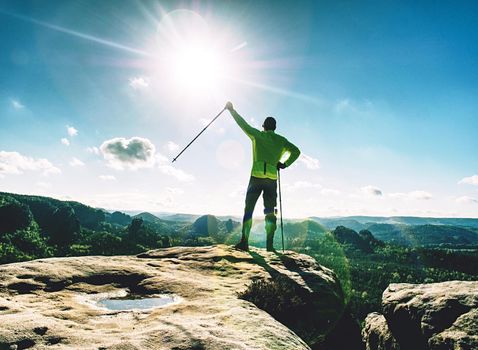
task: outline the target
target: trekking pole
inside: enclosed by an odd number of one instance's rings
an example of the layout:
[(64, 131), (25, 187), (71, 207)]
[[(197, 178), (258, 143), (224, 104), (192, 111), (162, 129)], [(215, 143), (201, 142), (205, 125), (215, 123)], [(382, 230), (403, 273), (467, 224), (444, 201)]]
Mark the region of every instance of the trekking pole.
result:
[(215, 120), (227, 109), (225, 107), (213, 120), (206, 125), (202, 131), (198, 133), (186, 147), (174, 158), (173, 158), (172, 162), (175, 162), (184, 151), (200, 136)]
[(281, 227), (282, 245), (282, 250), (284, 253), (284, 237), (283, 224), (282, 205), (281, 185), (280, 178), (280, 169), (278, 169), (278, 180), (279, 196), (280, 214)]

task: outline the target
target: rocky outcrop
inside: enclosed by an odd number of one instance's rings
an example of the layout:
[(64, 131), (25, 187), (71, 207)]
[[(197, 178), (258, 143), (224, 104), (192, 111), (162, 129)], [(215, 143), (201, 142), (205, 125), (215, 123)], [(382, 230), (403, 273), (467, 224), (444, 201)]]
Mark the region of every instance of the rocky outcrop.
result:
[(364, 341), (366, 342), (366, 350), (376, 350), (380, 349), (395, 350), (401, 350), (397, 342), (389, 330), (387, 322), (384, 316), (378, 313), (374, 312), (367, 315), (362, 333), (364, 337)]
[[(288, 278), (308, 292), (327, 296), (331, 300), (327, 310), (316, 309), (318, 317), (328, 318), (316, 323), (332, 325), (341, 317), (343, 299), (340, 284), (332, 271), (317, 264), (313, 258), (292, 252), (277, 254), (254, 248), (248, 254), (222, 245), (206, 247), (177, 247), (152, 251), (135, 256), (96, 256), (46, 259), (0, 266), (0, 349), (43, 349), (53, 345), (58, 349), (310, 349), (308, 345), (291, 330), (251, 303), (237, 297), (256, 279), (268, 279), (278, 275)], [(166, 294), (176, 294), (177, 301), (166, 306), (148, 310), (114, 311), (98, 306), (97, 301), (108, 296), (119, 295), (129, 293), (145, 297)], [(312, 338), (320, 339), (328, 329), (317, 328)], [(336, 310), (331, 310), (330, 305), (337, 305)]]
[(397, 349), (436, 350), (452, 350), (461, 349), (465, 350), (478, 349), (478, 282), (453, 281), (439, 283), (427, 284), (391, 284), (384, 292), (382, 302), (383, 316), (375, 313), (367, 316), (363, 333), (363, 337), (368, 350)]

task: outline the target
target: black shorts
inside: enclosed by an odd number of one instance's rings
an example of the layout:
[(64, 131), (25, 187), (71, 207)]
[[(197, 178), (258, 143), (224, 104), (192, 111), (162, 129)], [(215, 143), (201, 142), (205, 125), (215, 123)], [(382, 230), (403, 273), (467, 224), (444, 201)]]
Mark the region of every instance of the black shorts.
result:
[(274, 214), (277, 203), (277, 181), (272, 179), (264, 178), (258, 178), (251, 176), (248, 187), (246, 195), (245, 206), (245, 211), (244, 215), (245, 219), (250, 219), (259, 196), (263, 193), (264, 210), (264, 214)]

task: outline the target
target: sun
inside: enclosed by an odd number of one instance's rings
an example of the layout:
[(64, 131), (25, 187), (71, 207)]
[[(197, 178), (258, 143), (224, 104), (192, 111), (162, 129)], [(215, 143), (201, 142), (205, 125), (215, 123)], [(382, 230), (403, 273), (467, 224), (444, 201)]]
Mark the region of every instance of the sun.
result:
[(186, 10), (177, 10), (164, 15), (158, 27), (158, 48), (160, 67), (162, 75), (167, 78), (173, 89), (182, 94), (190, 93), (197, 96), (222, 90), (225, 79), (233, 74), (233, 57), (229, 46), (233, 45), (224, 36), (218, 35), (202, 17), (194, 11)]
[(219, 51), (212, 46), (202, 43), (186, 43), (183, 47), (177, 48), (172, 54), (171, 66), (173, 78), (179, 88), (197, 91), (204, 89), (211, 89), (221, 84), (221, 79), (225, 77), (226, 73), (226, 62)]

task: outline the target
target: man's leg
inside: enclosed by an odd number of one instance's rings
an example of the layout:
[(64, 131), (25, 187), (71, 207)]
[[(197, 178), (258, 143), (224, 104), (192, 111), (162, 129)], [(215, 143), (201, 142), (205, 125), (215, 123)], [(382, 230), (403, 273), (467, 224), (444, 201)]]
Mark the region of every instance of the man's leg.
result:
[(264, 192), (263, 196), (264, 202), (265, 226), (267, 238), (267, 251), (274, 251), (273, 245), (273, 241), (274, 235), (276, 228), (276, 221), (275, 208), (277, 204), (277, 181), (269, 179), (265, 179), (266, 183), (264, 187)]
[(248, 241), (250, 232), (252, 225), (252, 219), (254, 208), (259, 197), (262, 191), (262, 189), (257, 182), (258, 179), (251, 177), (249, 183), (246, 195), (244, 214), (243, 218), (242, 227), (242, 235), (241, 240), (235, 247), (242, 250), (248, 250)]

